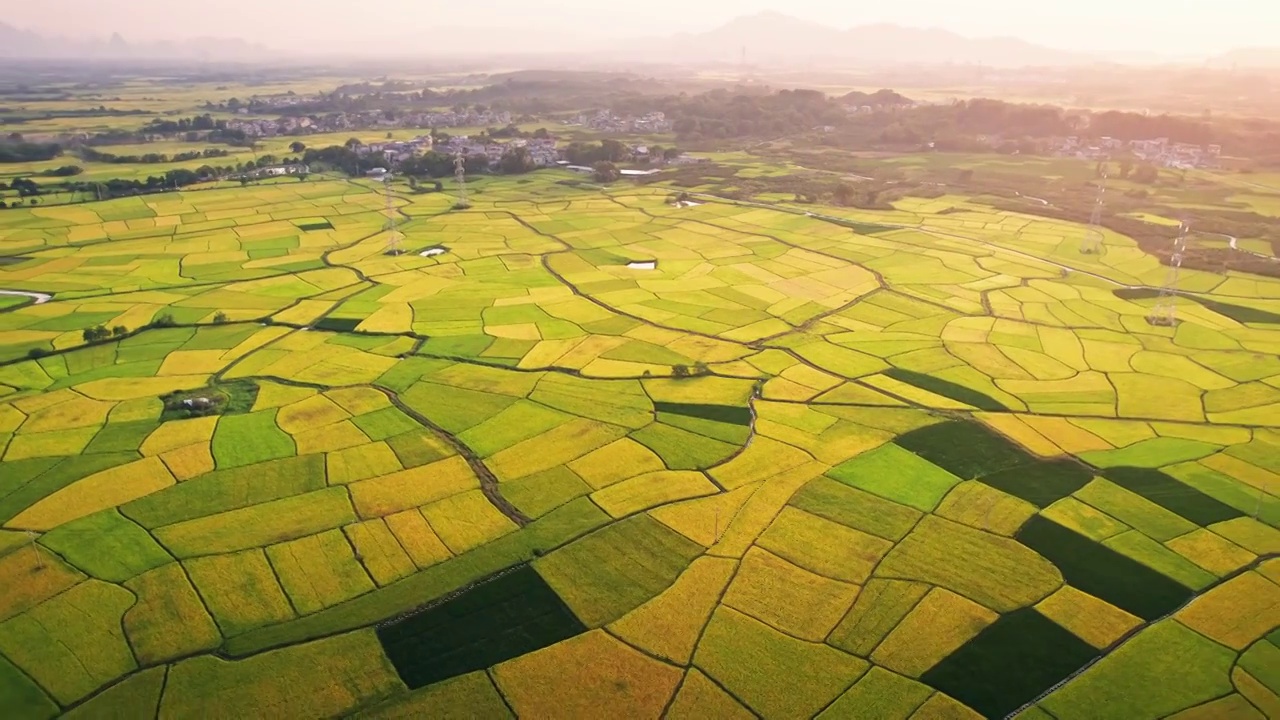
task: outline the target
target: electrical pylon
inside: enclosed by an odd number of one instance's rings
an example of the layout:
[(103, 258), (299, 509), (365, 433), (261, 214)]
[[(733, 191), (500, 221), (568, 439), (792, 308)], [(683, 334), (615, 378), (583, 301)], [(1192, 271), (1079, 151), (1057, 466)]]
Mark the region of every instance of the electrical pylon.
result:
[(468, 198), (466, 184), (465, 155), (463, 150), (459, 150), (455, 156), (455, 177), (457, 184), (458, 199), (454, 206), (458, 208), (469, 208), (470, 204)]
[(403, 254), (403, 250), (401, 246), (401, 237), (397, 230), (397, 221), (391, 187), (392, 177), (389, 172), (383, 179), (384, 183), (387, 221), (387, 229), (389, 236), (386, 254), (396, 256)]
[(1190, 230), (1188, 223), (1183, 222), (1174, 243), (1173, 251), (1169, 261), (1169, 270), (1156, 304), (1146, 319), (1152, 326), (1172, 327), (1177, 324), (1176, 310), (1177, 288), (1180, 272)]
[(1101, 226), (1102, 212), (1105, 205), (1105, 195), (1108, 176), (1104, 170), (1090, 219), (1089, 225), (1081, 246), (1081, 254), (1101, 254), (1103, 244)]

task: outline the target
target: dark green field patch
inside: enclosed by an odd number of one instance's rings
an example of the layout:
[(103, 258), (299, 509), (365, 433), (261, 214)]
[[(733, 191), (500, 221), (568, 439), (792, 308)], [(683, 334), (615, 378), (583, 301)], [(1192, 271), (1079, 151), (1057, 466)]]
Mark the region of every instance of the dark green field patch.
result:
[(445, 357), (460, 357), (469, 358), (478, 357), (493, 344), (495, 338), (485, 335), (464, 335), (460, 336), (433, 337), (424, 342), (417, 352), (421, 354)]
[(375, 630), (384, 650), (400, 677), (411, 690), (471, 672), (477, 671), (573, 637), (586, 630), (551, 588), (531, 566), (526, 565), (471, 588), (458, 596), (416, 614), (381, 625)]
[(373, 441), (378, 442), (404, 433), (423, 429), (419, 423), (395, 407), (389, 407), (353, 418), (352, 422)]
[(154, 528), (319, 490), (326, 487), (325, 456), (317, 454), (266, 462), (254, 466), (215, 471), (134, 501), (121, 507), (123, 514), (146, 528)]
[(922, 513), (912, 508), (890, 501), (824, 476), (810, 481), (791, 499), (791, 505), (809, 513), (882, 538), (896, 542), (905, 537), (920, 519)]
[(83, 454), (113, 453), (136, 451), (150, 434), (160, 426), (158, 422), (145, 420), (125, 423), (110, 423), (101, 430), (84, 449)]
[(1019, 542), (1054, 563), (1068, 584), (1146, 620), (1161, 618), (1181, 605), (1193, 594), (1191, 589), (1148, 567), (1090, 539), (1041, 516), (1033, 516), (1015, 536)]
[(923, 682), (944, 692), (987, 717), (1003, 717), (1035, 698), (1095, 658), (1099, 651), (1030, 607), (1003, 616), (920, 677)]
[(645, 514), (640, 514), (606, 527), (535, 561), (534, 567), (582, 623), (588, 627), (600, 627), (619, 618), (665, 590), (705, 549)]
[(738, 450), (740, 446), (707, 437), (663, 423), (655, 422), (631, 434), (632, 438), (647, 447), (660, 457), (669, 470), (695, 470), (708, 468), (721, 463)]
[(977, 479), (991, 487), (1029, 502), (1039, 508), (1043, 509), (1085, 487), (1092, 479), (1092, 474), (1079, 463), (1064, 459), (1037, 462), (1031, 465), (1009, 468)]
[(322, 222), (295, 223), (296, 227), (305, 232), (319, 231), (324, 230), (330, 230), (334, 229), (331, 223), (327, 221)]
[(888, 368), (883, 374), (898, 381), (906, 383), (944, 397), (972, 406), (981, 410), (1000, 411), (1009, 409), (1001, 402), (979, 391), (933, 376), (899, 368)]
[(750, 426), (752, 419), (750, 408), (721, 405), (672, 403), (659, 401), (653, 403), (655, 410), (660, 413), (669, 413), (737, 425)]
[(1186, 519), (1203, 527), (1244, 516), (1242, 512), (1211, 497), (1202, 492), (1155, 469), (1127, 467), (1116, 467), (1102, 470), (1103, 476), (1120, 486)]
[(963, 479), (975, 479), (1018, 467), (1036, 463), (1036, 459), (1002, 436), (977, 423), (962, 421), (954, 421), (917, 429), (898, 437), (894, 443), (918, 455)]
[(335, 332), (353, 332), (363, 321), (363, 319), (339, 318), (324, 318), (313, 324), (316, 329)]
[(71, 332), (94, 327), (108, 323), (118, 317), (120, 313), (114, 312), (91, 313), (85, 312), (75, 312), (63, 316), (47, 319), (29, 326), (27, 329), (33, 331), (64, 332)]
[(114, 508), (89, 515), (58, 527), (43, 536), (40, 543), (63, 556), (68, 562), (92, 576), (106, 581), (120, 583), (174, 560), (141, 526), (124, 517)]
[(183, 345), (180, 350), (230, 350), (260, 331), (261, 327), (255, 324), (239, 324), (235, 325), (217, 325), (198, 328), (194, 336)]

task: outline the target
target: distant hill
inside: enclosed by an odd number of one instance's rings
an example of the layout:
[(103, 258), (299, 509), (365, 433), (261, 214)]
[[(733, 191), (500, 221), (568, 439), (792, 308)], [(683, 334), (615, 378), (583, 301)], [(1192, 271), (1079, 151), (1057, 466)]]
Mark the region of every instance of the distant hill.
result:
[(47, 37), (0, 22), (0, 59), (152, 59), (249, 61), (271, 58), (274, 54), (266, 48), (237, 39), (199, 37), (170, 42), (130, 44), (118, 32), (105, 39), (71, 39), (59, 37)]
[(936, 64), (976, 64), (1001, 67), (1078, 65), (1096, 62), (1091, 56), (1043, 47), (1013, 38), (968, 38), (945, 30), (913, 28), (884, 24), (862, 26), (841, 30), (774, 12), (766, 12), (738, 18), (716, 29), (700, 34), (683, 33), (666, 39), (645, 43), (644, 52), (653, 58), (669, 62), (694, 61), (738, 62), (745, 48), (747, 62), (753, 64), (776, 64), (819, 63), (825, 60), (854, 61), (865, 65)]
[(915, 105), (914, 101), (892, 90), (883, 89), (871, 94), (859, 91), (852, 91), (839, 98), (839, 102), (846, 105), (855, 106), (866, 106), (877, 108)]
[(1244, 48), (1231, 51), (1210, 60), (1210, 66), (1224, 68), (1236, 67), (1245, 68), (1280, 68), (1280, 48)]

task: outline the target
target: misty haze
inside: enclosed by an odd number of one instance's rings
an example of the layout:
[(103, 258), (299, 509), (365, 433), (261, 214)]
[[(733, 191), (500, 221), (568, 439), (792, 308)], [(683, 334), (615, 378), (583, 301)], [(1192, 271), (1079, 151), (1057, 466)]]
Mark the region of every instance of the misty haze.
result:
[(0, 699), (4, 720), (63, 718), (777, 718), (1245, 720), (1280, 717), (1280, 40), (1280, 9), (1252, 0), (846, 3), (812, 0), (490, 3), (481, 6), (288, 0), (183, 7), (151, 0), (49, 0), (6, 8), (0, 21)]

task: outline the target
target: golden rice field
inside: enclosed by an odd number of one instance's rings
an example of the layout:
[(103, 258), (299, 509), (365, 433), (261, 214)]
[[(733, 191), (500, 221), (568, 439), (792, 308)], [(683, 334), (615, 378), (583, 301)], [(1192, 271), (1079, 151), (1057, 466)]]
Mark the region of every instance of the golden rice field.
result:
[[(7, 717), (314, 717), (1261, 718), (1280, 714), (1280, 280), (1184, 270), (1175, 327), (1148, 324), (1153, 301), (1134, 290), (1161, 286), (1168, 270), (1128, 238), (1107, 232), (1101, 254), (1081, 255), (1084, 226), (991, 208), (965, 196), (900, 200), (891, 212), (739, 203), (707, 196), (677, 208), (662, 185), (595, 188), (548, 174), (477, 182), (471, 209), (455, 210), (448, 194), (395, 191), (396, 230), (389, 230), (380, 185), (329, 178), (0, 211), (0, 289), (51, 295), (0, 307), (0, 703)], [(114, 337), (86, 343), (85, 329), (121, 328)]]

